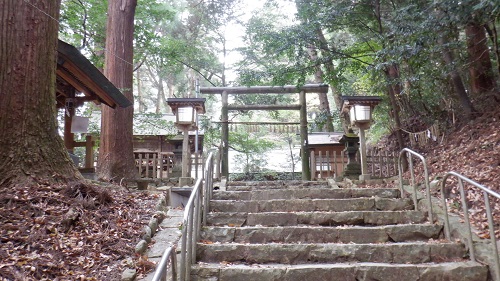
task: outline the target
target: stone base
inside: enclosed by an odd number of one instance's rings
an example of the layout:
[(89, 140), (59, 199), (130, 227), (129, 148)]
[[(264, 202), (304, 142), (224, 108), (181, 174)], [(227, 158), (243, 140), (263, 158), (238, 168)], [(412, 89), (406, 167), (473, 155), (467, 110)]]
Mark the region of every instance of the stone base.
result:
[(343, 178), (344, 177), (351, 179), (358, 179), (358, 178), (361, 174), (361, 165), (358, 163), (350, 163), (348, 164), (347, 164), (343, 174)]
[(190, 186), (192, 185), (193, 181), (194, 180), (190, 177), (179, 177), (179, 187)]
[(371, 175), (367, 174), (363, 174), (359, 176), (359, 180), (362, 181), (370, 180), (371, 179)]

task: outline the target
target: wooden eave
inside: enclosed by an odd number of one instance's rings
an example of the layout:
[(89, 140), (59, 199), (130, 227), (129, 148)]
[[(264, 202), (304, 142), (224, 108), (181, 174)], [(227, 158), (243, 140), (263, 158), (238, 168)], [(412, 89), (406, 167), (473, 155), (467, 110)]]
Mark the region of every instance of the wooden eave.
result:
[[(79, 101), (93, 101), (97, 103), (103, 103), (113, 108), (120, 107), (127, 107), (133, 104), (98, 70), (98, 69), (73, 46), (59, 40), (58, 48), (57, 73), (58, 78), (66, 82), (79, 92), (83, 93), (86, 97), (75, 97)], [(65, 89), (60, 89), (58, 84), (58, 94), (67, 96)]]

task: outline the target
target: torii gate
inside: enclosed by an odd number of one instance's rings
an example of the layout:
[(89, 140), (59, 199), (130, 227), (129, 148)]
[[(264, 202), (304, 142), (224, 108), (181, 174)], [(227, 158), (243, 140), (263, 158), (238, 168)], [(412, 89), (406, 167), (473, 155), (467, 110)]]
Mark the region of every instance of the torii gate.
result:
[[(324, 84), (307, 84), (300, 87), (291, 85), (283, 86), (263, 86), (241, 87), (200, 87), (200, 93), (205, 94), (221, 94), (222, 100), (221, 118), (222, 128), (222, 145), (221, 172), (222, 176), (228, 177), (229, 173), (229, 159), (228, 155), (229, 149), (228, 143), (229, 135), (229, 125), (228, 112), (231, 110), (300, 110), (300, 126), (301, 148), (302, 170), (302, 180), (311, 180), (309, 160), (308, 144), (307, 121), (306, 93), (328, 93), (328, 85)], [(299, 93), (299, 104), (293, 105), (228, 105), (228, 96), (232, 94), (296, 94)], [(254, 124), (259, 124), (262, 122), (257, 122)]]

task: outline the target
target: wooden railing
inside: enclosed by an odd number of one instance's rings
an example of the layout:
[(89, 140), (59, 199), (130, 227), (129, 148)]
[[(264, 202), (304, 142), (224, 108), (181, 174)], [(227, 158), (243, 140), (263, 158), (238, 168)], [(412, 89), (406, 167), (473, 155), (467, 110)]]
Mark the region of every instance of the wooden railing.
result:
[(134, 152), (135, 165), (141, 178), (164, 179), (169, 178), (173, 170), (175, 164), (175, 155), (171, 152)]
[(339, 177), (343, 175), (344, 168), (347, 163), (347, 159), (344, 152), (339, 153), (327, 151), (325, 152), (319, 151), (310, 154), (311, 163), (310, 161), (311, 175), (311, 179), (314, 180), (322, 179)]
[(398, 175), (398, 157), (396, 153), (392, 152), (383, 151), (367, 150), (367, 159), (368, 169), (372, 177), (381, 178), (386, 178)]
[[(181, 176), (179, 175), (173, 176), (174, 168), (177, 164), (179, 173), (181, 168), (180, 159), (176, 159), (174, 152), (152, 152), (136, 151), (134, 154), (136, 168), (141, 178), (146, 178), (155, 180), (157, 179), (161, 180)], [(191, 161), (190, 167), (192, 173), (191, 177), (197, 178), (202, 173), (203, 161), (204, 160), (202, 155), (197, 156), (193, 155)]]
[[(317, 152), (311, 153), (310, 157), (311, 177), (312, 180), (341, 177), (347, 164), (347, 156), (343, 150), (341, 153), (328, 151), (324, 152), (319, 151)], [(373, 178), (385, 178), (395, 176), (398, 174), (397, 159), (397, 154), (381, 151), (368, 150), (367, 153), (367, 159), (368, 169)], [(357, 159), (358, 163), (361, 160)]]

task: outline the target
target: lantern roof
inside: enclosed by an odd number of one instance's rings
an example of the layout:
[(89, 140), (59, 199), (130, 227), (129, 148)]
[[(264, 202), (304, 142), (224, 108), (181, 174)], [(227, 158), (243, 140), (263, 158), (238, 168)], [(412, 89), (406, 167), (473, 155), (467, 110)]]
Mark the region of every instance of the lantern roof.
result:
[(168, 98), (167, 100), (167, 104), (171, 107), (173, 112), (176, 113), (178, 108), (181, 107), (187, 107), (185, 106), (193, 107), (196, 111), (196, 112), (200, 114), (204, 114), (205, 112), (205, 98)]
[(379, 104), (382, 100), (382, 98), (378, 96), (342, 96), (342, 102), (343, 100), (342, 107), (342, 111), (344, 112), (348, 112), (350, 107), (354, 105), (362, 105), (369, 106), (373, 107)]

